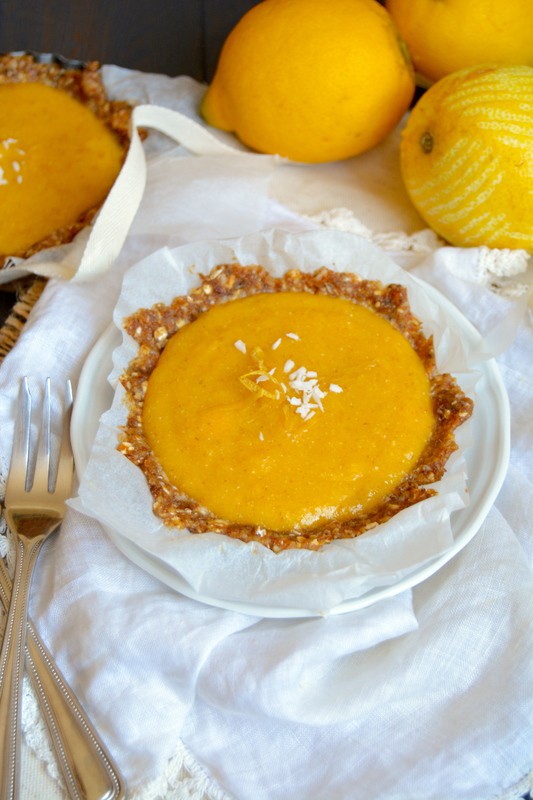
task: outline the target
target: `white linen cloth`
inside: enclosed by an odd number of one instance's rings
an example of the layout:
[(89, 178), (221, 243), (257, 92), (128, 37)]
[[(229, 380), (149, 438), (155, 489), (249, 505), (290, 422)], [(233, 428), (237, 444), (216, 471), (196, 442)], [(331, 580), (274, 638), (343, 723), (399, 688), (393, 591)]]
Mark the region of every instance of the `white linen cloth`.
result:
[[(431, 246), (426, 254), (404, 236), (408, 249), (391, 254), (457, 303), (499, 353), (498, 360), (512, 405), (512, 452), (508, 475), (497, 501), (473, 541), (441, 571), (411, 591), (357, 612), (324, 619), (266, 620), (209, 607), (180, 596), (137, 568), (119, 553), (96, 522), (70, 509), (58, 536), (49, 541), (38, 562), (30, 611), (59, 665), (87, 709), (126, 778), (130, 794), (134, 798), (231, 798), (262, 800), (355, 800), (372, 797), (477, 800), (518, 796), (531, 787), (533, 764), (533, 592), (531, 532), (533, 504), (531, 363), (533, 338), (526, 300), (499, 296), (474, 281), (483, 252)], [(182, 158), (177, 150), (168, 161), (150, 163), (147, 192), (116, 267), (93, 283), (50, 282), (0, 372), (0, 474), (6, 476), (18, 383), (21, 375), (76, 379), (88, 352), (110, 320), (124, 270), (158, 246), (221, 236), (237, 236), (274, 226), (296, 231), (318, 225), (269, 199), (278, 171), (293, 169), (250, 159), (244, 175), (235, 157)], [(379, 185), (361, 184), (362, 203), (350, 209), (368, 225), (368, 206), (384, 206), (386, 225), (375, 225), (382, 232), (403, 230), (388, 224), (411, 214), (394, 172)], [(372, 162), (394, 158), (393, 139), (387, 146), (343, 166), (355, 183)], [(31, 726), (31, 708), (25, 709), (26, 738), (55, 769), (44, 742)], [(162, 167), (172, 179), (162, 198), (157, 173)], [(340, 169), (336, 165), (319, 170), (324, 186)], [(292, 179), (305, 186), (305, 168), (294, 167)]]

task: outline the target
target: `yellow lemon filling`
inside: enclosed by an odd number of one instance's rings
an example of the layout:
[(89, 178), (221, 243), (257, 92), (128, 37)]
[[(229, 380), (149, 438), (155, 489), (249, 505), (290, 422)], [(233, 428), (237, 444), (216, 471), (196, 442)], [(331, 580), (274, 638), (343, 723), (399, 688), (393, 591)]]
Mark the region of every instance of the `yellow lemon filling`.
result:
[(382, 501), (414, 467), (434, 429), (430, 384), (424, 365), (403, 335), (377, 313), (343, 298), (294, 292), (262, 293), (214, 306), (171, 337), (149, 378), (141, 419), (147, 442), (173, 484), (222, 519), (238, 523), (259, 525), (273, 530), (310, 529), (329, 521), (348, 519)]
[(39, 83), (17, 83), (0, 85), (0, 254), (21, 255), (30, 247), (56, 230), (73, 223), (86, 211), (99, 205), (105, 198), (121, 168), (122, 148), (113, 134), (89, 109), (62, 90)]

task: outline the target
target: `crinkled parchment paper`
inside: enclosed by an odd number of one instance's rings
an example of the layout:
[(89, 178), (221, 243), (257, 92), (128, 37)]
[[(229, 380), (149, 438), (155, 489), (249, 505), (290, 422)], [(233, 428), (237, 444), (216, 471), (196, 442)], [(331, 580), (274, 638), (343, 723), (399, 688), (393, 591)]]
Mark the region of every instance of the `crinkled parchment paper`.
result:
[[(119, 426), (127, 419), (122, 390), (117, 379), (136, 351), (136, 343), (124, 333), (123, 344), (113, 352), (114, 369), (110, 379), (116, 390), (112, 407), (102, 418), (89, 463), (81, 481), (78, 504), (81, 508), (161, 562), (168, 571), (175, 570), (195, 592), (207, 599), (278, 608), (293, 607), (323, 614), (345, 600), (356, 598), (373, 589), (394, 584), (455, 544), (451, 521), (454, 512), (468, 503), (467, 479), (464, 453), (471, 439), (471, 420), (456, 431), (460, 449), (450, 457), (446, 474), (436, 487), (439, 494), (405, 510), (391, 520), (354, 539), (330, 543), (319, 551), (289, 550), (276, 554), (256, 542), (248, 544), (217, 534), (195, 534), (165, 527), (151, 511), (152, 500), (143, 474), (116, 450)], [(200, 282), (199, 273), (206, 274), (219, 263), (260, 264), (279, 276), (292, 267), (308, 272), (324, 266), (337, 271), (352, 271), (364, 278), (401, 283), (407, 287), (412, 310), (424, 323), (424, 333), (434, 335), (439, 371), (452, 372), (468, 395), (476, 401), (475, 388), (479, 374), (474, 367), (480, 356), (480, 339), (465, 320), (466, 329), (457, 324), (457, 314), (451, 314), (448, 302), (404, 271), (370, 243), (351, 234), (332, 231), (311, 231), (296, 236), (276, 229), (235, 240), (196, 243), (155, 252), (127, 272), (113, 321), (120, 330), (123, 319), (139, 308), (159, 302), (169, 303), (174, 296), (187, 293)]]

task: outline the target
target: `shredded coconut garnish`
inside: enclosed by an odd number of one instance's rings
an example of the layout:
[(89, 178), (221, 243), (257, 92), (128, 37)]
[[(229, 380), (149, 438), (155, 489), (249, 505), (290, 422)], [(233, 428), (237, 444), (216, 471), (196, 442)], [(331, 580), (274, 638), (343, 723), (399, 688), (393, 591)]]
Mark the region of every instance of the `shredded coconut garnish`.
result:
[(295, 362), (290, 359), (286, 361), (284, 366), (283, 369), (285, 373), (289, 373), (294, 367), (295, 366)]
[(260, 431), (259, 434), (259, 439), (262, 441), (264, 441), (264, 435), (262, 431)]
[[(261, 348), (255, 347), (251, 353), (252, 360), (256, 363), (256, 368), (240, 376), (240, 380), (244, 387), (259, 396), (277, 400), (283, 397), (298, 415), (305, 421), (312, 419), (318, 410), (324, 413), (323, 401), (329, 392), (320, 387), (317, 371), (308, 369), (302, 366), (294, 370), (295, 362), (289, 358), (284, 364), (283, 372), (288, 375), (288, 385), (279, 380), (275, 377), (276, 367), (268, 369), (265, 363), (265, 356)], [(340, 393), (344, 390), (337, 384), (331, 383), (328, 390), (334, 393)], [(242, 352), (247, 352), (243, 341), (239, 340), (233, 344)], [(295, 334), (285, 334), (291, 338), (300, 338)], [(271, 348), (275, 349), (279, 345), (277, 340)], [(258, 438), (263, 441), (264, 437), (261, 431)]]
[(297, 414), (301, 416), (303, 420), (308, 420), (315, 416), (317, 408), (323, 413), (324, 409), (322, 401), (327, 396), (327, 391), (320, 388), (316, 370), (308, 370), (304, 367), (301, 367), (290, 374), (289, 387), (295, 394), (288, 398), (289, 402), (294, 408)]
[(276, 350), (280, 345), (283, 339), (279, 338), (272, 344), (272, 350)]
[(2, 141), (2, 145), (7, 151), (11, 145), (17, 143), (17, 140), (12, 138), (7, 138)]
[(285, 334), (287, 337), (297, 341), (301, 340), (300, 339), (299, 335), (295, 333), (291, 332)]
[[(15, 175), (16, 182), (20, 184), (24, 181), (21, 172), (23, 164), (18, 160), (12, 160), (10, 166)], [(6, 177), (4, 168), (0, 167), (0, 185), (6, 186), (9, 185), (9, 181)], [(12, 144), (16, 143), (16, 139), (6, 139), (1, 142), (5, 150), (8, 150)], [(17, 152), (23, 156), (24, 152), (17, 149)], [(2, 153), (0, 151), (0, 157), (2, 157)]]

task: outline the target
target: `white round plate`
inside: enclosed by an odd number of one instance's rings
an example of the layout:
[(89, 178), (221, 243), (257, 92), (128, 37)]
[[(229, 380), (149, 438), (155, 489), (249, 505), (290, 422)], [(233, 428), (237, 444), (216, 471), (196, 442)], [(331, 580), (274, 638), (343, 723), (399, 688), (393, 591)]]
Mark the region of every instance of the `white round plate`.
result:
[[(468, 506), (453, 513), (451, 521), (454, 538), (454, 545), (422, 566), (415, 566), (410, 574), (390, 586), (376, 588), (359, 597), (346, 600), (334, 608), (327, 611), (328, 615), (350, 612), (366, 607), (379, 600), (393, 596), (420, 583), (432, 575), (455, 556), (476, 534), (501, 488), (508, 466), (510, 447), (510, 419), (508, 398), (496, 363), (491, 359), (476, 365), (481, 376), (477, 389), (477, 401), (471, 422), (473, 442), (465, 454), (469, 479), (470, 502)], [(88, 462), (101, 415), (110, 408), (113, 398), (113, 391), (107, 380), (112, 368), (112, 351), (120, 344), (121, 336), (112, 324), (99, 339), (87, 358), (80, 376), (72, 418), (71, 435), (77, 470), (80, 478)], [(116, 530), (106, 527), (106, 532), (119, 549), (133, 562), (172, 588), (193, 599), (222, 608), (261, 617), (290, 618), (316, 616), (316, 612), (305, 609), (272, 607), (258, 604), (244, 603), (200, 595), (168, 564), (135, 544)], [(465, 317), (442, 295), (425, 283), (426, 291), (445, 309), (447, 314), (460, 329), (463, 335), (475, 343), (479, 340), (479, 334)]]

